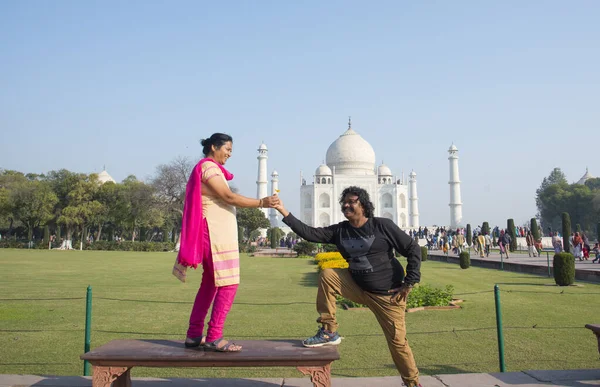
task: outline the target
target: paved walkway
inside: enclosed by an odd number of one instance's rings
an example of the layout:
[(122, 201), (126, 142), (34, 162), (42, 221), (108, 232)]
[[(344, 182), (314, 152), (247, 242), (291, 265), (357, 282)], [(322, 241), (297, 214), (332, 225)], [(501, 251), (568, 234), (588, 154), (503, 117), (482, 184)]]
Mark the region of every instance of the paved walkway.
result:
[[(498, 251), (492, 251), (488, 257), (480, 258), (478, 253), (471, 249), (471, 264), (474, 266), (498, 269), (503, 266), (505, 270), (523, 272), (539, 275), (548, 275), (548, 265), (552, 271), (554, 253), (543, 251), (540, 257), (529, 257), (527, 252), (516, 253), (516, 252), (511, 253), (508, 260), (505, 255), (502, 260)], [(576, 277), (576, 281), (600, 282), (600, 263), (592, 263), (592, 259), (583, 261), (575, 260)], [(447, 256), (440, 250), (430, 250), (429, 255), (431, 260), (440, 260), (444, 261), (447, 259), (451, 262), (457, 262), (458, 258), (457, 254), (451, 254)]]
[[(508, 260), (504, 255), (504, 262), (509, 263), (517, 263), (526, 265), (530, 265), (548, 267), (548, 261), (551, 268), (554, 252), (550, 252), (542, 251), (541, 256), (537, 257), (529, 257), (527, 252), (515, 253), (517, 252), (510, 253), (510, 257)], [(580, 261), (576, 259), (575, 264), (576, 269), (581, 269), (599, 271), (600, 273), (600, 264), (597, 262), (592, 264), (593, 257), (588, 260)], [(480, 259), (501, 262), (500, 254), (496, 251), (492, 251), (489, 257), (484, 258), (480, 258), (478, 253), (471, 249), (471, 259)], [(431, 255), (445, 255), (441, 250), (432, 250), (428, 252)], [(457, 257), (456, 253), (449, 256)]]
[[(600, 386), (600, 369), (591, 369), (587, 370), (578, 370), (556, 371), (552, 370), (499, 373), (451, 374), (428, 376), (422, 376), (421, 381), (422, 387), (512, 387), (516, 386), (527, 387), (557, 386), (572, 387), (583, 387)], [(309, 377), (303, 378), (233, 379), (207, 379), (195, 378), (191, 379), (175, 378), (132, 378), (133, 387), (228, 387), (308, 387), (312, 386)], [(91, 377), (67, 376), (4, 375), (0, 375), (0, 387), (27, 387), (56, 386), (67, 387), (91, 387)], [(399, 376), (394, 377), (346, 378), (332, 378), (332, 387), (398, 387), (403, 385)]]

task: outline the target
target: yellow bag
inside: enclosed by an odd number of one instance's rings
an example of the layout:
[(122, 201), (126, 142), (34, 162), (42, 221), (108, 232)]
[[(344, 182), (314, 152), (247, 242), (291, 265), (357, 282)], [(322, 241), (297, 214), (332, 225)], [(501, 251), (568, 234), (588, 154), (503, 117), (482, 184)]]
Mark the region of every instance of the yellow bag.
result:
[(182, 265), (179, 263), (177, 257), (176, 259), (173, 267), (172, 274), (183, 283), (187, 282), (186, 281), (187, 271), (187, 267)]

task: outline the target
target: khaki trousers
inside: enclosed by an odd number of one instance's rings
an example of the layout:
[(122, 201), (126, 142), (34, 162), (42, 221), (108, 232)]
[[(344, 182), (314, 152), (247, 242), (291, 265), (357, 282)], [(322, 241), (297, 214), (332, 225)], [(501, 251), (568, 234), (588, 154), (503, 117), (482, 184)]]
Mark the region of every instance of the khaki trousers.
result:
[(320, 273), (317, 298), (317, 310), (320, 315), (319, 321), (327, 331), (336, 332), (338, 328), (336, 320), (336, 294), (355, 302), (367, 305), (375, 315), (384, 333), (393, 360), (404, 382), (409, 387), (418, 386), (419, 372), (414, 359), (412, 351), (406, 338), (405, 315), (406, 302), (395, 295), (383, 295), (366, 292), (355, 283), (347, 269), (325, 269)]

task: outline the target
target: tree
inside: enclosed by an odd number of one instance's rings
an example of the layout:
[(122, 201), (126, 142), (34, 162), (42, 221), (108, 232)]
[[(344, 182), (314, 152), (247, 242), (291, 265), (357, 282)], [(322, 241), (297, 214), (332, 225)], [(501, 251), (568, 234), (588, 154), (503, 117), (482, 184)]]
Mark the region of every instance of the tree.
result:
[(7, 236), (11, 235), (16, 222), (19, 222), (14, 213), (15, 208), (14, 203), (12, 200), (11, 193), (17, 186), (27, 181), (26, 177), (21, 172), (10, 170), (4, 170), (0, 169), (0, 220), (7, 224), (8, 228)]
[(586, 181), (585, 180), (585, 185), (593, 191), (600, 190), (600, 178), (593, 178)]
[(27, 227), (28, 233), (28, 240), (32, 240), (33, 229), (41, 225), (46, 225), (47, 222), (53, 218), (53, 209), (58, 200), (57, 196), (52, 190), (49, 184), (34, 180), (28, 180), (19, 183), (12, 187), (10, 194), (10, 200), (12, 203), (14, 217), (18, 219)]
[(131, 175), (123, 181), (124, 188), (122, 192), (128, 210), (124, 219), (124, 221), (131, 232), (131, 240), (134, 241), (136, 237), (136, 233), (140, 227), (158, 227), (162, 226), (164, 219), (154, 194), (154, 188), (138, 180), (135, 176)]
[[(67, 226), (67, 232), (66, 239), (70, 241), (73, 228), (72, 222), (70, 220), (66, 223), (62, 223), (58, 222), (63, 211), (70, 203), (69, 194), (75, 187), (77, 183), (88, 178), (88, 176), (84, 174), (73, 173), (65, 169), (62, 169), (57, 171), (50, 171), (44, 176), (43, 181), (47, 181), (51, 186), (58, 199), (58, 202), (55, 207), (54, 211), (57, 224), (60, 226), (61, 224)], [(60, 227), (57, 234), (60, 235)]]
[(554, 168), (548, 177), (544, 178), (540, 186), (536, 191), (536, 205), (540, 215), (540, 219), (543, 225), (549, 226), (557, 229), (560, 222), (560, 214), (563, 210), (562, 206), (565, 195), (568, 195), (568, 183), (564, 174), (560, 168)]
[(159, 165), (156, 169), (155, 174), (150, 183), (153, 187), (155, 191), (158, 203), (164, 212), (166, 225), (174, 231), (173, 235), (180, 230), (181, 226), (187, 181), (194, 167), (194, 163), (191, 159), (184, 157), (178, 157), (169, 163)]
[(68, 201), (67, 206), (63, 208), (57, 222), (67, 227), (67, 240), (71, 239), (73, 231), (78, 231), (81, 249), (87, 232), (87, 227), (99, 218), (103, 212), (103, 205), (95, 198), (99, 189), (99, 184), (96, 174), (91, 174), (82, 178), (75, 182), (67, 196)]
[(261, 228), (270, 228), (270, 223), (261, 210), (257, 208), (238, 208), (236, 215), (238, 225), (244, 229), (244, 236), (249, 240), (252, 232)]

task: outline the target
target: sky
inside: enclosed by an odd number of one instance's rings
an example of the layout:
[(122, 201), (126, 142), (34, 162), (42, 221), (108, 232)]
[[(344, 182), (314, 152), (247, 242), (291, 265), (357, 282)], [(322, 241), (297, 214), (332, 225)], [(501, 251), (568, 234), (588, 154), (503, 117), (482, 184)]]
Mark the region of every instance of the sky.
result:
[(352, 117), (352, 128), (373, 146), (378, 163), (385, 162), (395, 174), (417, 172), (420, 224), (449, 224), (448, 149), (453, 142), (458, 148), (464, 223), (505, 225), (508, 217), (520, 225), (536, 214), (535, 191), (555, 166), (562, 169), (570, 183), (578, 180), (589, 166), (590, 173), (599, 177), (598, 146), (600, 138), (600, 2), (596, 1), (375, 1), (332, 0), (328, 1), (59, 1), (3, 0), (0, 4), (0, 168), (39, 173), (65, 168), (77, 172), (91, 173), (106, 170), (119, 182), (131, 174), (148, 182), (158, 166), (181, 156), (199, 160), (202, 155), (199, 140), (219, 131), (233, 135), (234, 152), (226, 167), (236, 176), (232, 182), (245, 196), (256, 197), (257, 149), (263, 140), (269, 149), (268, 173), (278, 170), (282, 200), (292, 213), (300, 208), (299, 178), (301, 170), (309, 182), (331, 143), (347, 129), (348, 116)]

